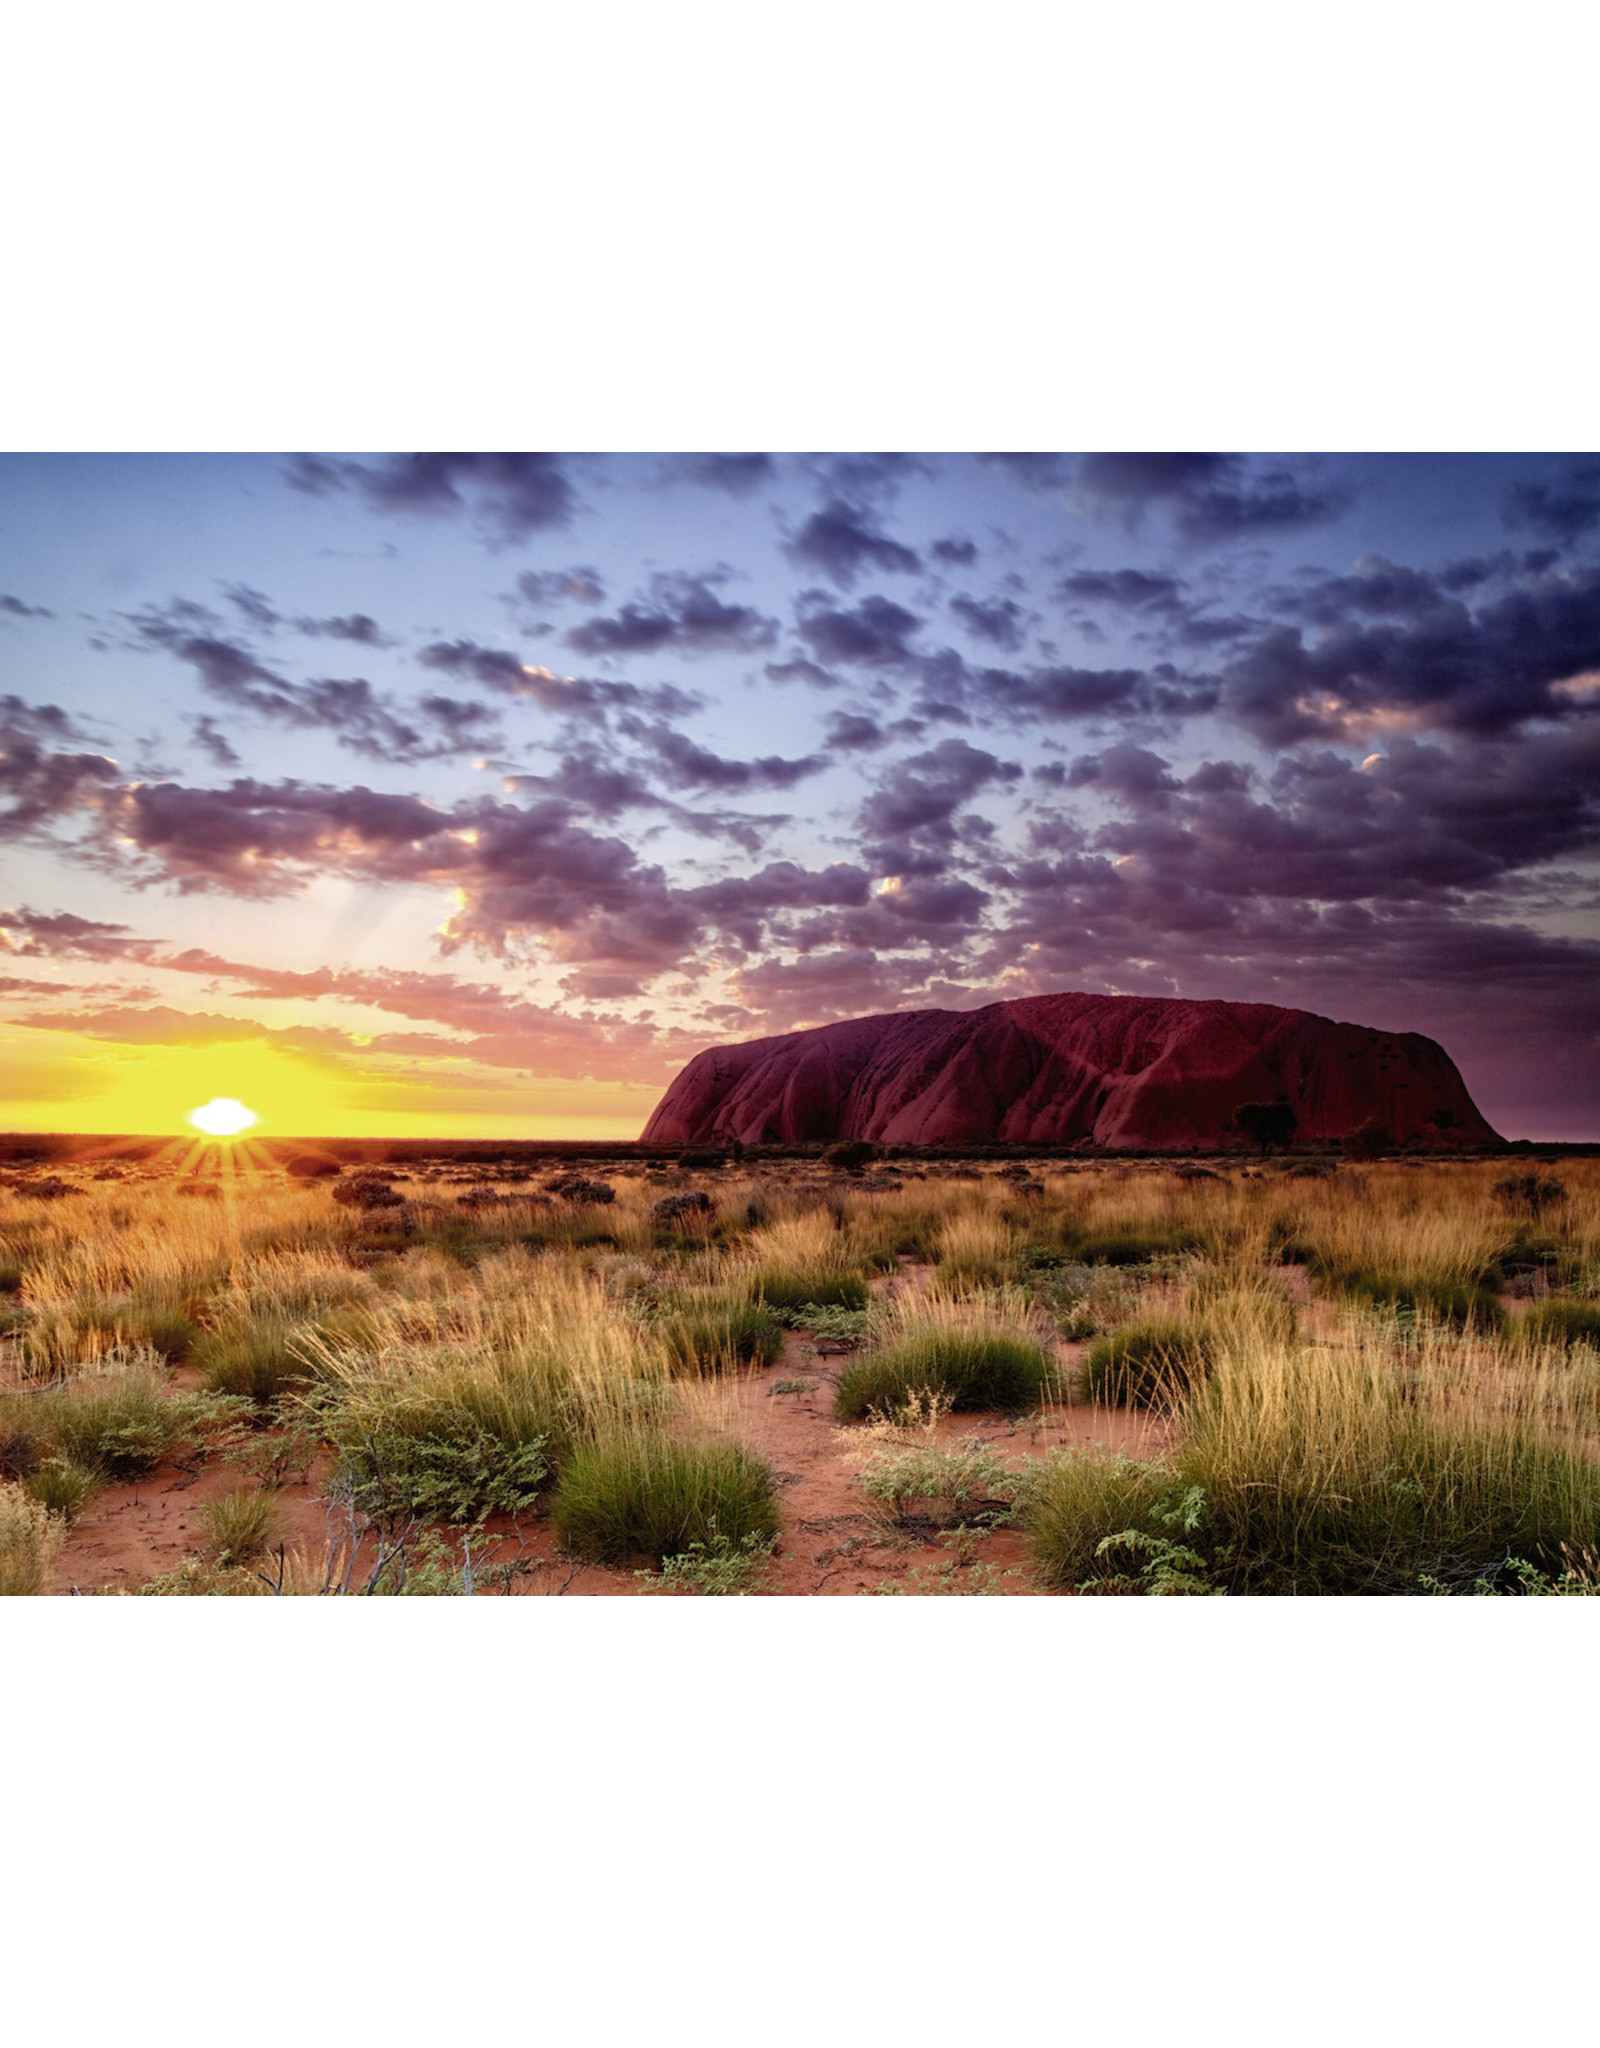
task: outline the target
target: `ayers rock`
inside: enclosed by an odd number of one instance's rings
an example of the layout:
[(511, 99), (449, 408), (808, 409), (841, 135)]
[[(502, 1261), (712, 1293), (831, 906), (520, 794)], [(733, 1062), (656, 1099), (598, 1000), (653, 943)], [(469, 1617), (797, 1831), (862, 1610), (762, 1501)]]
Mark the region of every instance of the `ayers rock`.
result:
[(705, 1051), (689, 1062), (669, 1087), (642, 1134), (643, 1143), (799, 1143), (855, 1138), (903, 1144), (1077, 1144), (1143, 1150), (1225, 1149), (1241, 1145), (1231, 1120), (1242, 1104), (1287, 1101), (1297, 1116), (1297, 1142), (1337, 1141), (1371, 1120), (1385, 1127), (1395, 1142), (1458, 1150), (1502, 1142), (1477, 1110), (1453, 1062), (1436, 1042), (1419, 1034), (1385, 1032), (1265, 1004), (1062, 993), (1000, 1002), (972, 1011), (929, 1010), (873, 1016)]

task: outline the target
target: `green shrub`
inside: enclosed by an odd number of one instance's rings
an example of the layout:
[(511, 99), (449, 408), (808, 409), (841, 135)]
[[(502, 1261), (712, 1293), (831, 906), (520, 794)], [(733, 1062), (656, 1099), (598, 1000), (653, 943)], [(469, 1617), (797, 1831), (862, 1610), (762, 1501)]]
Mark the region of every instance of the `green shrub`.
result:
[(923, 1391), (948, 1394), (955, 1409), (1017, 1409), (1036, 1403), (1054, 1385), (1055, 1373), (1050, 1355), (1037, 1342), (996, 1331), (937, 1326), (914, 1333), (852, 1362), (839, 1376), (834, 1409), (840, 1420), (857, 1420), (874, 1410), (889, 1415), (904, 1408), (912, 1395)]
[(1415, 1319), (1427, 1318), (1460, 1330), (1471, 1324), (1489, 1334), (1505, 1327), (1505, 1307), (1489, 1288), (1450, 1278), (1366, 1271), (1350, 1275), (1345, 1282), (1347, 1290), (1356, 1300), (1368, 1303), (1375, 1308)]
[(726, 1440), (689, 1440), (646, 1427), (617, 1432), (579, 1450), (564, 1470), (551, 1502), (551, 1521), (558, 1541), (566, 1551), (600, 1564), (623, 1564), (640, 1557), (658, 1561), (692, 1554), (692, 1545), (714, 1546), (719, 1538), (732, 1545), (776, 1539), (780, 1525), (776, 1478), (766, 1464), (740, 1444)]
[(1057, 1450), (1034, 1463), (1018, 1520), (1028, 1542), (1035, 1571), (1047, 1587), (1076, 1587), (1104, 1563), (1098, 1548), (1103, 1540), (1148, 1522), (1154, 1508), (1170, 1488), (1173, 1476), (1170, 1467), (1097, 1452)]
[(159, 1364), (147, 1355), (113, 1359), (30, 1398), (27, 1416), (51, 1452), (115, 1480), (133, 1479), (165, 1463), (190, 1466), (219, 1445), (237, 1428), (245, 1405), (226, 1396), (190, 1390), (169, 1391), (167, 1378)]
[(773, 1309), (795, 1309), (807, 1303), (853, 1309), (866, 1308), (870, 1295), (860, 1272), (831, 1267), (788, 1268), (766, 1267), (757, 1269), (748, 1276), (747, 1285), (751, 1298)]
[(1019, 1488), (1018, 1477), (985, 1445), (973, 1443), (948, 1452), (927, 1444), (905, 1444), (880, 1452), (861, 1473), (859, 1482), (866, 1497), (884, 1503), (897, 1522), (930, 1522), (938, 1526), (994, 1526), (1008, 1519)]
[(52, 1458), (40, 1465), (27, 1481), (28, 1490), (47, 1510), (70, 1521), (77, 1515), (101, 1483), (100, 1474), (67, 1458)]
[(767, 1591), (772, 1579), (773, 1541), (752, 1532), (736, 1544), (720, 1533), (709, 1543), (693, 1542), (684, 1554), (663, 1559), (659, 1573), (643, 1572), (635, 1574), (644, 1582), (643, 1592), (683, 1592), (706, 1596), (747, 1596)]
[(199, 1507), (199, 1516), (207, 1529), (209, 1553), (220, 1567), (243, 1563), (269, 1549), (275, 1537), (279, 1502), (270, 1490), (242, 1487), (229, 1490)]
[(325, 1432), (341, 1454), (337, 1477), (348, 1487), (357, 1510), (376, 1522), (392, 1523), (410, 1518), (461, 1524), (500, 1514), (514, 1515), (531, 1507), (549, 1470), (545, 1435), (528, 1425), (544, 1420), (540, 1407), (519, 1402), (514, 1388), (483, 1388), (477, 1401), (460, 1398), (467, 1389), (458, 1387), (453, 1397), (409, 1393), (360, 1395), (333, 1408), (325, 1417)]
[(231, 1321), (202, 1335), (194, 1348), (193, 1361), (210, 1391), (247, 1398), (261, 1408), (272, 1404), (291, 1386), (302, 1385), (312, 1377), (312, 1369), (293, 1347), (297, 1326), (285, 1321), (263, 1318), (240, 1323)]
[(0, 1484), (0, 1596), (41, 1595), (47, 1590), (49, 1576), (66, 1536), (64, 1521), (51, 1515), (21, 1484)]
[(1127, 1325), (1095, 1342), (1079, 1373), (1087, 1397), (1098, 1402), (1148, 1407), (1168, 1404), (1184, 1397), (1208, 1370), (1207, 1337), (1198, 1326), (1167, 1320), (1154, 1320)]
[(692, 1304), (675, 1311), (663, 1322), (662, 1329), (674, 1371), (704, 1373), (735, 1365), (762, 1369), (774, 1363), (781, 1354), (784, 1338), (783, 1328), (769, 1310), (758, 1303)]
[(1569, 1348), (1585, 1343), (1600, 1350), (1600, 1304), (1559, 1298), (1532, 1306), (1515, 1326), (1516, 1337), (1524, 1345)]

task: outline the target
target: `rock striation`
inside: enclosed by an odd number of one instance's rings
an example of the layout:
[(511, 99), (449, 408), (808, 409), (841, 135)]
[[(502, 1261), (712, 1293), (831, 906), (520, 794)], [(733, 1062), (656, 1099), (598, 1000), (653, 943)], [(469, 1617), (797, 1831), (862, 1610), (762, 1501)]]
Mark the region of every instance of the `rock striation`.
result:
[(880, 1015), (708, 1050), (690, 1061), (668, 1088), (641, 1135), (647, 1143), (799, 1143), (857, 1138), (912, 1145), (1003, 1143), (1184, 1151), (1240, 1148), (1234, 1115), (1245, 1104), (1284, 1102), (1295, 1112), (1297, 1142), (1337, 1142), (1364, 1126), (1380, 1126), (1394, 1142), (1445, 1151), (1499, 1144), (1444, 1049), (1424, 1035), (1385, 1032), (1273, 1005), (1066, 993), (999, 1002), (974, 1011), (929, 1010)]

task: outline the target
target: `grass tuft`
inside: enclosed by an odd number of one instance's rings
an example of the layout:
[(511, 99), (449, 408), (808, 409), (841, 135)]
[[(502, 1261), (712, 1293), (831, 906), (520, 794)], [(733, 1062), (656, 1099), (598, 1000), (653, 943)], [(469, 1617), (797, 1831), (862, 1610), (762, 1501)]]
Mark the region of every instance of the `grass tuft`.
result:
[(686, 1439), (646, 1426), (610, 1433), (576, 1453), (562, 1475), (551, 1502), (551, 1522), (559, 1542), (569, 1553), (600, 1564), (622, 1564), (641, 1558), (657, 1562), (691, 1554), (696, 1544), (714, 1550), (719, 1541), (735, 1547), (776, 1539), (780, 1525), (776, 1480), (769, 1466), (742, 1445), (728, 1440)]

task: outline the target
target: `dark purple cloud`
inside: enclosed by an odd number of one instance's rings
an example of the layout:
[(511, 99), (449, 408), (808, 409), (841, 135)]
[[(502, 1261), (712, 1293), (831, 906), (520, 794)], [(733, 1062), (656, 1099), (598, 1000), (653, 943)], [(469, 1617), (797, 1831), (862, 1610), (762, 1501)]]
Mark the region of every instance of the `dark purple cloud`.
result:
[(1600, 669), (1600, 564), (1492, 583), (1476, 607), (1420, 574), (1374, 557), (1357, 564), (1355, 573), (1312, 585), (1292, 600), (1303, 617), (1320, 622), (1311, 639), (1296, 625), (1271, 625), (1225, 670), (1222, 707), (1268, 745), (1285, 746), (1317, 739), (1356, 739), (1385, 724), (1490, 735), (1532, 720), (1585, 716), (1591, 702), (1582, 679)]
[(76, 735), (73, 721), (56, 705), (32, 706), (11, 695), (0, 699), (0, 839), (21, 839), (74, 812), (121, 778), (114, 761), (97, 752), (54, 750), (41, 741), (60, 738), (69, 741)]
[(916, 551), (898, 542), (870, 523), (870, 516), (862, 507), (834, 497), (811, 515), (785, 545), (784, 552), (796, 566), (826, 575), (841, 588), (850, 589), (867, 567), (890, 573), (911, 573), (922, 567)]
[(752, 452), (709, 454), (682, 457), (678, 465), (679, 473), (696, 483), (738, 497), (745, 497), (758, 487), (775, 481), (776, 467), (771, 454)]
[(751, 652), (771, 646), (777, 635), (777, 622), (748, 606), (726, 604), (715, 594), (711, 578), (661, 574), (653, 580), (648, 600), (625, 605), (616, 615), (591, 617), (565, 635), (565, 644), (588, 656), (651, 654), (673, 652), (693, 655), (714, 652)]
[(1014, 651), (1021, 646), (1026, 635), (1025, 616), (1020, 606), (1012, 599), (978, 600), (959, 594), (950, 601), (949, 609), (959, 618), (970, 634), (1002, 650)]
[(1290, 531), (1326, 521), (1344, 510), (1349, 498), (1336, 488), (1311, 486), (1284, 465), (1263, 466), (1235, 455), (1191, 453), (1085, 454), (1078, 459), (1073, 479), (1075, 491), (1085, 501), (1135, 526), (1146, 511), (1159, 508), (1180, 538), (1198, 544), (1216, 544), (1247, 537)]
[(46, 608), (30, 605), (13, 595), (5, 594), (0, 596), (0, 611), (16, 617), (52, 619), (56, 614)]
[(1511, 526), (1525, 526), (1566, 547), (1600, 527), (1600, 461), (1588, 460), (1571, 466), (1556, 483), (1516, 484), (1507, 492), (1504, 517)]
[(567, 525), (575, 508), (575, 494), (558, 457), (548, 454), (510, 453), (433, 453), (389, 456), (366, 462), (307, 456), (293, 458), (285, 474), (293, 488), (315, 496), (350, 491), (378, 511), (433, 515), (469, 513), (491, 539), (504, 543), (521, 541), (536, 532)]
[(903, 667), (918, 658), (908, 644), (923, 624), (921, 618), (881, 595), (871, 595), (850, 609), (833, 607), (820, 593), (808, 593), (802, 600), (797, 632), (820, 660), (883, 668)]

